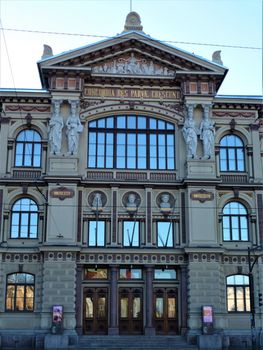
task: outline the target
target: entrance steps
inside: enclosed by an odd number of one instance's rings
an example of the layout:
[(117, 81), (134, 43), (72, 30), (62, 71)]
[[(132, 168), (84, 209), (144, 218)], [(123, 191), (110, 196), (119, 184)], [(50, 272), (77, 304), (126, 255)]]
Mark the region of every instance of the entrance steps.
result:
[(75, 350), (82, 350), (86, 349), (91, 350), (177, 350), (187, 350), (189, 349), (196, 350), (199, 348), (197, 346), (188, 344), (183, 337), (179, 336), (142, 336), (144, 335), (136, 336), (109, 336), (105, 335), (103, 336), (81, 336), (79, 339), (79, 343)]

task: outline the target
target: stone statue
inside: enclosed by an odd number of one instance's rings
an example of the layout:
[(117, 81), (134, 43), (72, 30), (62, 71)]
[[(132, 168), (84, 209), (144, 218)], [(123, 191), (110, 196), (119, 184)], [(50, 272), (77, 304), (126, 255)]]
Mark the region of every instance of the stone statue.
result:
[(137, 206), (135, 202), (136, 200), (136, 195), (134, 193), (130, 193), (128, 196), (127, 208), (137, 208)]
[(209, 119), (209, 109), (210, 109), (209, 105), (205, 105), (203, 106), (204, 110), (204, 117), (200, 125), (200, 139), (202, 140), (203, 144), (203, 159), (209, 159), (213, 156), (214, 150), (214, 142), (215, 130), (213, 122)]
[(83, 127), (81, 124), (79, 117), (76, 112), (77, 106), (77, 102), (75, 101), (70, 101), (71, 107), (71, 114), (68, 118), (66, 122), (67, 129), (68, 147), (68, 153), (72, 155), (73, 155), (77, 154), (78, 150), (79, 140), (79, 134), (83, 132)]
[(102, 206), (102, 204), (101, 193), (96, 192), (93, 199), (92, 203), (92, 207), (97, 208), (103, 207)]
[(61, 150), (62, 135), (62, 131), (64, 124), (62, 116), (60, 114), (60, 105), (61, 101), (54, 101), (54, 109), (53, 114), (49, 122), (49, 137), (50, 153), (53, 154), (60, 154)]
[(170, 195), (168, 194), (163, 194), (162, 193), (161, 198), (160, 208), (170, 208), (171, 206), (169, 201), (170, 197)]
[(53, 52), (51, 47), (48, 45), (44, 44), (43, 54), (42, 55), (41, 60), (48, 58), (53, 56)]
[(184, 138), (186, 143), (187, 153), (187, 157), (188, 159), (192, 159), (196, 158), (197, 140), (197, 131), (198, 133), (193, 116), (193, 105), (188, 105), (188, 115), (186, 119), (182, 130)]
[(223, 65), (223, 62), (221, 58), (221, 51), (219, 50), (217, 51), (215, 51), (212, 55), (212, 62), (216, 63), (220, 65)]

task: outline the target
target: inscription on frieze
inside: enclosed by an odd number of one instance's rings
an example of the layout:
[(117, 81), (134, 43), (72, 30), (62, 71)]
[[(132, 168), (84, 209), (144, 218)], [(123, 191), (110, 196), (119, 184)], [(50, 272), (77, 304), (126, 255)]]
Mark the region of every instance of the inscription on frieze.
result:
[(85, 97), (100, 98), (114, 98), (118, 99), (123, 98), (133, 99), (158, 100), (180, 100), (180, 91), (173, 89), (154, 89), (148, 88), (144, 89), (134, 88), (124, 88), (110, 87), (112, 88), (104, 87), (85, 87), (84, 92)]

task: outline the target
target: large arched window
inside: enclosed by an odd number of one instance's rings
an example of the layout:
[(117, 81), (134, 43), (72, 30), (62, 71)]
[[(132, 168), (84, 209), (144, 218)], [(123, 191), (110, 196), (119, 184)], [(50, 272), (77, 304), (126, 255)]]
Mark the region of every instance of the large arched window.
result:
[(12, 207), (11, 216), (11, 230), (10, 237), (15, 239), (20, 238), (37, 238), (38, 232), (38, 207), (36, 203), (32, 199), (28, 198), (22, 198), (17, 200)]
[(249, 277), (245, 275), (230, 275), (232, 276), (228, 276), (226, 281), (227, 287), (227, 311), (230, 312), (250, 312), (250, 296), (249, 281)]
[(15, 273), (7, 275), (6, 294), (6, 310), (9, 311), (34, 311), (34, 298), (35, 280), (34, 275), (26, 273)]
[(223, 241), (248, 241), (248, 217), (247, 210), (244, 205), (239, 202), (232, 201), (225, 205), (223, 209)]
[(243, 142), (238, 136), (234, 135), (226, 135), (221, 139), (220, 144), (220, 171), (231, 172), (243, 172), (245, 171), (245, 167), (244, 146)]
[(15, 156), (15, 167), (41, 167), (41, 137), (37, 131), (31, 129), (27, 129), (29, 130), (24, 130), (19, 133), (16, 139)]
[(88, 168), (107, 168), (130, 169), (147, 169), (170, 170), (175, 170), (174, 125), (165, 121), (150, 117), (131, 115), (123, 115), (119, 116), (111, 116), (104, 118), (89, 122), (88, 145)]

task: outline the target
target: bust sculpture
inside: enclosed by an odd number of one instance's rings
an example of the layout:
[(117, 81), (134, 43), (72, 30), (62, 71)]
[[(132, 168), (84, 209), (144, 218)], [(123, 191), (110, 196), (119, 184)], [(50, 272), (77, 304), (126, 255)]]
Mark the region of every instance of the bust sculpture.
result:
[(170, 208), (171, 206), (169, 202), (170, 196), (169, 194), (163, 194), (162, 193), (161, 198), (160, 208)]
[(129, 213), (135, 213), (133, 212), (137, 211), (136, 196), (137, 195), (133, 193), (129, 193), (126, 205), (126, 208)]
[(92, 203), (92, 207), (94, 208), (98, 208), (102, 207), (102, 204), (101, 193), (96, 192), (94, 195), (94, 197)]

